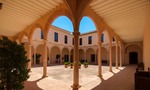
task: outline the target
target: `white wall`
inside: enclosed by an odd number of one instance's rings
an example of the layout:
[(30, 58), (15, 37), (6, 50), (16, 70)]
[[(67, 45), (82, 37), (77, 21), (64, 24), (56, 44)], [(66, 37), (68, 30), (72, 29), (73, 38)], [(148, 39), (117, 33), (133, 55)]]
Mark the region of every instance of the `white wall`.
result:
[[(81, 34), (81, 36), (79, 36), (79, 39), (82, 38), (82, 45), (79, 45), (80, 46), (86, 46), (97, 45), (98, 44), (98, 40), (97, 33), (95, 32), (93, 33), (85, 34)], [(91, 36), (92, 36), (92, 44), (88, 44), (88, 37)], [(80, 42), (78, 43), (80, 44)]]
[[(60, 29), (52, 26), (49, 31), (48, 38), (48, 42), (55, 43), (56, 44), (70, 45), (72, 45), (72, 40), (73, 36), (70, 32), (63, 30)], [(58, 42), (55, 42), (54, 39), (54, 34), (55, 32), (58, 33)], [(65, 35), (68, 37), (68, 41), (67, 44), (64, 43), (64, 39)]]

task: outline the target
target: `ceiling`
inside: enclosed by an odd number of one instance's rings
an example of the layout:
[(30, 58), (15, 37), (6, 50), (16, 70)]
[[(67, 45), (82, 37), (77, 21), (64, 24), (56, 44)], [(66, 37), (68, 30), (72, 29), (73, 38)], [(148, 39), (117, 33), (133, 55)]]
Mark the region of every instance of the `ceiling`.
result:
[[(120, 36), (123, 41), (128, 42), (144, 41), (143, 40), (143, 34), (145, 26), (146, 18), (148, 14), (149, 4), (149, 0), (93, 0), (93, 1), (90, 5), (91, 8), (101, 17), (102, 17), (105, 22)], [(25, 29), (27, 27), (42, 16), (43, 16), (51, 11), (62, 3), (63, 3), (63, 0), (0, 0), (3, 4), (3, 6), (1, 10), (0, 11), (0, 34), (3, 35), (9, 36), (13, 36)]]
[(31, 24), (42, 16), (43, 16), (54, 9), (55, 7), (59, 6), (60, 3), (62, 3), (62, 0), (0, 0), (3, 4), (3, 6), (1, 10), (0, 11), (0, 33), (1, 35), (12, 36), (16, 35), (17, 33), (23, 30)]
[(143, 34), (145, 27), (146, 18), (148, 14), (149, 4), (149, 0), (93, 0), (93, 1), (90, 5), (93, 10), (101, 17), (102, 17), (107, 24), (114, 30), (117, 35), (119, 35), (124, 42), (130, 42), (143, 41)]

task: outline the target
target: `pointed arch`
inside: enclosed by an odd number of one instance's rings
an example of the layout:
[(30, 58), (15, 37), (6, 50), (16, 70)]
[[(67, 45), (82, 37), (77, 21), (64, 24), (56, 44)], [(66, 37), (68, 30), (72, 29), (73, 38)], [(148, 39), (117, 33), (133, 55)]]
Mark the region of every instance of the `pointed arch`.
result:
[(47, 20), (44, 28), (46, 30), (45, 33), (46, 34), (45, 37), (46, 41), (48, 37), (48, 34), (50, 26), (55, 20), (57, 18), (60, 16), (67, 16), (72, 22), (74, 27), (74, 22), (72, 14), (69, 12), (70, 11), (65, 8), (61, 8), (57, 10), (52, 13)]
[(30, 31), (29, 39), (31, 40), (33, 37), (34, 31), (35, 33), (36, 28), (40, 28), (43, 33), (43, 34), (45, 38), (44, 30), (42, 26), (42, 24), (41, 26), (38, 22), (37, 24), (33, 25)]

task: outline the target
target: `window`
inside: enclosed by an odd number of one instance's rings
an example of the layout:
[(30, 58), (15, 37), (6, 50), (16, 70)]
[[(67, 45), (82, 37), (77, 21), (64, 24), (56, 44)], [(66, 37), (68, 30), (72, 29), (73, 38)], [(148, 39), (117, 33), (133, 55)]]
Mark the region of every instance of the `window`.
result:
[(102, 44), (104, 41), (104, 34), (102, 34), (101, 39)]
[(74, 38), (72, 38), (72, 45), (74, 45)]
[(113, 41), (114, 43), (115, 39), (113, 36)]
[(80, 45), (82, 45), (82, 38), (80, 38)]
[(44, 36), (42, 30), (41, 33), (41, 39), (44, 39)]
[(57, 42), (58, 42), (58, 33), (55, 32), (54, 35), (54, 41)]
[(64, 41), (64, 43), (67, 44), (68, 38), (65, 34)]
[(92, 36), (89, 36), (88, 39), (88, 44), (92, 44)]

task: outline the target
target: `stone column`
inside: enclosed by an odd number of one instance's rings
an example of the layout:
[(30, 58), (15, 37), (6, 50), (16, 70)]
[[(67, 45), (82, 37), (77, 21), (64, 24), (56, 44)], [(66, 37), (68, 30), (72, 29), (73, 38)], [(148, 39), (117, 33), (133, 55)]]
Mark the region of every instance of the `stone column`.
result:
[(34, 65), (36, 65), (36, 48), (34, 51)]
[(61, 57), (63, 57), (62, 52), (62, 48), (60, 51), (60, 62), (62, 65), (63, 61), (64, 58)]
[(102, 78), (102, 60), (101, 62), (102, 58), (102, 52), (101, 48), (102, 44), (101, 42), (98, 42), (98, 77)]
[(97, 64), (96, 55), (96, 51), (95, 54), (95, 64)]
[(49, 55), (48, 53), (49, 59), (49, 63), (48, 63), (50, 66), (51, 62), (51, 49), (49, 49)]
[(122, 48), (120, 44), (120, 67), (122, 67)]
[(109, 62), (110, 72), (112, 72), (112, 44), (109, 44)]
[(48, 41), (44, 40), (44, 44), (43, 53), (43, 77), (46, 77), (47, 73), (47, 42)]
[(28, 51), (27, 49), (28, 53), (27, 51), (27, 56), (30, 61), (28, 63), (28, 69), (31, 70), (31, 61), (32, 57), (31, 52), (31, 44), (29, 42), (28, 47)]
[(87, 58), (86, 57), (86, 51), (83, 52), (85, 53), (84, 56), (85, 62)]
[(116, 69), (118, 69), (118, 43), (116, 41)]
[(71, 61), (70, 62), (71, 56), (71, 51), (69, 51), (69, 59), (68, 57), (69, 61), (70, 63)]
[(73, 71), (73, 83), (72, 88), (74, 89), (78, 89), (80, 87), (79, 82), (79, 52), (78, 41), (80, 33), (78, 31), (74, 31), (73, 35), (74, 33), (74, 60), (73, 64), (74, 62), (73, 66), (74, 64)]

